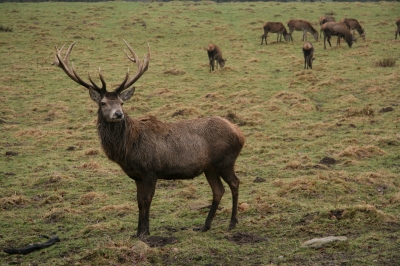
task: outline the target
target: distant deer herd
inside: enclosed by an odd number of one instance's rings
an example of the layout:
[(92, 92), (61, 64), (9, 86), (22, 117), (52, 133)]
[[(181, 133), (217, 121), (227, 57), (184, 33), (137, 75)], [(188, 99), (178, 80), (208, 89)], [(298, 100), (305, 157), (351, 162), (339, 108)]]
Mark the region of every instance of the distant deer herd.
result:
[[(314, 48), (311, 42), (307, 42), (307, 32), (313, 36), (316, 42), (323, 33), (324, 41), (324, 49), (326, 49), (326, 41), (331, 48), (332, 46), (330, 41), (332, 36), (337, 36), (337, 45), (340, 45), (341, 38), (345, 40), (345, 41), (351, 49), (354, 42), (360, 37), (365, 40), (366, 30), (362, 28), (358, 20), (351, 18), (342, 18), (338, 23), (332, 15), (324, 15), (319, 18), (320, 32), (319, 34), (309, 21), (300, 19), (292, 19), (287, 22), (289, 32), (282, 22), (265, 22), (263, 25), (263, 29), (264, 33), (261, 37), (261, 45), (265, 42), (266, 46), (268, 33), (276, 33), (277, 37), (276, 42), (282, 42), (282, 36), (286, 42), (293, 41), (292, 35), (294, 31), (302, 31), (302, 41), (306, 42), (303, 46), (302, 49), (305, 61), (304, 69), (312, 69), (312, 62), (315, 58), (313, 57), (314, 53)], [(210, 44), (206, 49), (208, 53), (210, 72), (214, 71), (216, 62), (216, 67), (224, 68), (226, 59), (223, 58), (221, 50), (216, 44)], [(400, 17), (394, 21), (397, 27), (395, 34), (395, 38), (397, 41), (397, 36), (400, 35)], [(359, 36), (355, 38), (355, 32), (356, 30)]]
[[(149, 235), (150, 231), (149, 219), (150, 215), (150, 207), (158, 179), (174, 180), (179, 179), (191, 179), (204, 173), (212, 191), (213, 197), (211, 206), (204, 225), (200, 230), (205, 231), (209, 230), (217, 209), (225, 191), (222, 180), (228, 184), (232, 194), (232, 208), (229, 229), (234, 228), (238, 222), (237, 218), (239, 187), (240, 182), (235, 173), (234, 166), (244, 144), (245, 138), (239, 127), (221, 117), (200, 118), (175, 122), (162, 122), (153, 117), (139, 119), (131, 118), (123, 112), (122, 105), (133, 96), (135, 89), (132, 85), (147, 71), (150, 60), (150, 47), (142, 62), (128, 43), (124, 41), (130, 53), (125, 51), (127, 58), (137, 65), (138, 69), (135, 75), (130, 78), (129, 71), (120, 85), (112, 91), (107, 91), (105, 81), (99, 69), (100, 87), (89, 77), (89, 83), (83, 80), (69, 63), (68, 59), (75, 43), (71, 43), (63, 58), (61, 49), (56, 48), (56, 55), (54, 64), (62, 69), (68, 77), (80, 85), (88, 89), (90, 97), (98, 105), (98, 115), (97, 128), (102, 148), (109, 159), (117, 163), (128, 176), (135, 181), (137, 188), (137, 198), (139, 213), (137, 236), (141, 238)], [(314, 47), (311, 42), (306, 41), (308, 32), (318, 41), (319, 34), (309, 21), (297, 19), (287, 21), (288, 32), (282, 22), (266, 22), (263, 26), (264, 33), (261, 42), (267, 44), (267, 33), (277, 33), (277, 43), (282, 41), (282, 35), (286, 41), (293, 41), (293, 31), (302, 31), (304, 63), (304, 69), (312, 69), (312, 63), (314, 59)], [(331, 47), (330, 38), (337, 35), (337, 45), (340, 45), (340, 38), (344, 39), (350, 48), (359, 37), (365, 38), (366, 32), (356, 19), (343, 18), (338, 22), (331, 16), (323, 16), (319, 18), (320, 30), (324, 36), (324, 49), (326, 49), (326, 40)], [(211, 44), (206, 48), (208, 55), (210, 72), (225, 66), (226, 59), (222, 58), (222, 50), (215, 44)], [(400, 33), (400, 18), (395, 21), (397, 28), (395, 34), (395, 40)], [(356, 39), (351, 31), (357, 31), (359, 35)]]
[[(324, 15), (319, 18), (320, 31), (319, 35), (318, 32), (309, 21), (300, 19), (292, 19), (287, 22), (289, 32), (282, 22), (265, 22), (263, 25), (263, 29), (264, 33), (261, 37), (261, 45), (265, 42), (266, 46), (268, 33), (276, 33), (277, 37), (276, 42), (282, 42), (282, 36), (286, 42), (294, 40), (292, 35), (294, 31), (302, 31), (302, 41), (306, 42), (302, 48), (303, 52), (304, 58), (308, 58), (309, 54), (305, 54), (305, 51), (310, 52), (312, 47), (312, 57), (314, 52), (314, 48), (311, 42), (307, 42), (307, 33), (310, 33), (316, 42), (323, 33), (324, 41), (324, 49), (326, 49), (326, 41), (331, 48), (332, 46), (330, 41), (332, 36), (337, 36), (337, 45), (340, 45), (341, 38), (345, 40), (345, 41), (351, 49), (354, 42), (360, 37), (365, 40), (366, 30), (362, 28), (358, 20), (350, 18), (342, 18), (338, 23), (332, 15)], [(210, 72), (214, 71), (216, 62), (216, 67), (224, 68), (226, 59), (223, 58), (221, 50), (216, 44), (210, 44), (206, 49), (208, 53)], [(395, 40), (400, 33), (400, 17), (394, 21), (397, 27), (395, 34)], [(312, 62), (315, 58), (313, 57), (308, 59), (305, 62), (305, 68), (308, 68), (312, 69)], [(356, 30), (359, 36), (355, 38), (355, 32)]]

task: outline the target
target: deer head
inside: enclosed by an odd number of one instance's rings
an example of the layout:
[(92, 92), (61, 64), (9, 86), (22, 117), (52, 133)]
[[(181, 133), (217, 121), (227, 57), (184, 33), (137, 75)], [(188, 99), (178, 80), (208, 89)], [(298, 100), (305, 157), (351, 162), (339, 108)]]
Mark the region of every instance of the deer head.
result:
[(365, 29), (364, 33), (357, 37), (356, 37), (353, 35), (352, 39), (353, 37), (353, 42), (356, 42), (359, 37), (360, 39), (360, 37), (364, 39), (365, 39), (366, 30)]
[(287, 43), (290, 39), (290, 34), (288, 33), (283, 33), (283, 35), (286, 42), (287, 40)]
[(150, 48), (148, 44), (148, 52), (142, 63), (136, 54), (127, 42), (123, 39), (127, 47), (132, 55), (129, 55), (126, 50), (124, 50), (128, 59), (137, 64), (137, 72), (133, 77), (129, 78), (129, 68), (123, 81), (115, 90), (109, 93), (106, 89), (106, 83), (99, 67), (99, 77), (102, 85), (100, 88), (91, 78), (89, 74), (88, 77), (90, 83), (85, 82), (76, 72), (73, 65), (69, 66), (68, 58), (75, 44), (75, 42), (70, 45), (63, 59), (61, 53), (65, 45), (58, 49), (56, 45), (57, 52), (53, 64), (61, 68), (72, 80), (88, 89), (91, 99), (97, 103), (103, 116), (107, 122), (118, 122), (125, 118), (122, 109), (122, 104), (133, 96), (135, 89), (134, 87), (130, 88), (144, 73), (148, 68), (150, 57)]

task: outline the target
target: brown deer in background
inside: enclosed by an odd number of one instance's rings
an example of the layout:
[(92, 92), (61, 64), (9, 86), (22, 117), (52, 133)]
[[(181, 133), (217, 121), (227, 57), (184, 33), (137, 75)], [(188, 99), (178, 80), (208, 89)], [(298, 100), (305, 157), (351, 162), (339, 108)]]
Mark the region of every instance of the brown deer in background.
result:
[(354, 38), (353, 36), (347, 27), (347, 25), (343, 23), (339, 22), (328, 22), (324, 24), (323, 24), (320, 30), (324, 32), (324, 49), (326, 49), (326, 40), (327, 40), (331, 48), (332, 46), (330, 42), (331, 36), (338, 36), (337, 45), (340, 45), (340, 37), (344, 38), (350, 48), (357, 38)]
[(262, 41), (261, 44), (263, 44), (264, 39), (267, 46), (267, 36), (269, 32), (273, 33), (277, 33), (277, 42), (282, 40), (282, 34), (284, 37), (285, 41), (289, 41), (289, 34), (286, 29), (282, 22), (267, 22), (263, 25), (264, 33), (261, 37), (262, 37)]
[(308, 69), (308, 68), (312, 69), (312, 61), (316, 58), (312, 57), (314, 56), (314, 48), (312, 44), (313, 43), (308, 42), (304, 43), (304, 44), (302, 49), (304, 57), (304, 69)]
[(226, 59), (223, 58), (221, 49), (216, 45), (215, 44), (211, 44), (207, 47), (208, 59), (209, 57), (210, 72), (215, 70), (214, 69), (215, 61), (217, 62), (216, 67), (218, 70), (218, 64), (222, 69), (225, 65), (225, 63)]
[(303, 36), (302, 41), (307, 41), (307, 32), (311, 32), (309, 33), (314, 36), (315, 41), (318, 41), (318, 33), (315, 29), (311, 24), (311, 23), (305, 20), (289, 20), (287, 23), (289, 30), (290, 40), (293, 41), (292, 34), (294, 30), (299, 31), (303, 31)]
[(366, 31), (367, 30), (364, 30), (356, 19), (341, 18), (340, 22), (345, 23), (349, 30), (357, 30), (357, 31), (362, 38), (365, 39)]
[[(324, 15), (319, 18), (319, 22), (320, 26), (321, 26), (327, 22), (336, 22), (335, 18), (332, 16)], [(318, 37), (321, 37), (322, 30), (320, 30), (320, 36)]]
[(238, 222), (237, 215), (238, 208), (239, 180), (234, 171), (235, 162), (244, 144), (245, 139), (243, 134), (236, 125), (221, 117), (215, 117), (201, 118), (176, 122), (162, 122), (153, 117), (138, 119), (129, 117), (122, 109), (122, 104), (133, 96), (135, 88), (131, 87), (145, 72), (148, 68), (150, 57), (150, 48), (142, 63), (125, 39), (124, 41), (132, 55), (125, 52), (129, 60), (136, 63), (138, 68), (136, 74), (132, 77), (127, 73), (122, 83), (113, 91), (106, 91), (106, 82), (99, 70), (99, 75), (102, 86), (100, 87), (89, 77), (90, 84), (80, 78), (74, 68), (69, 65), (68, 58), (75, 43), (71, 44), (66, 53), (64, 59), (61, 55), (63, 48), (57, 50), (54, 64), (61, 68), (71, 79), (89, 90), (90, 97), (98, 106), (98, 113), (97, 128), (102, 148), (109, 159), (117, 163), (128, 176), (135, 181), (137, 189), (137, 197), (139, 213), (137, 236), (143, 238), (150, 233), (149, 219), (150, 207), (158, 179), (174, 180), (179, 179), (191, 179), (203, 173), (212, 189), (213, 198), (210, 210), (204, 225), (201, 230), (206, 231), (210, 229), (212, 221), (224, 192), (224, 187), (221, 178), (228, 184), (232, 193), (232, 213), (229, 228), (234, 228)]
[(397, 24), (397, 29), (395, 33), (395, 39), (397, 39), (397, 35), (399, 35), (400, 37), (400, 18), (398, 18), (395, 22), (396, 26)]

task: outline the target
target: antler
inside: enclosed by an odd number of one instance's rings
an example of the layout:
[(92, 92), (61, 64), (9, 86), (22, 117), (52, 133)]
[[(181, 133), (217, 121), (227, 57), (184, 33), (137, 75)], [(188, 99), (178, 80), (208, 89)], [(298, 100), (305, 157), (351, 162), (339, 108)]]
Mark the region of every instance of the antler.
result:
[(142, 63), (134, 51), (128, 43), (123, 39), (127, 47), (132, 54), (132, 56), (131, 56), (124, 50), (127, 57), (133, 62), (137, 64), (138, 68), (137, 72), (136, 73), (132, 78), (128, 80), (129, 76), (129, 67), (126, 76), (124, 80), (119, 87), (115, 89), (115, 92), (119, 93), (128, 88), (132, 85), (143, 75), (145, 71), (147, 71), (150, 59), (150, 47), (148, 43), (148, 52), (145, 56)]
[(68, 58), (71, 52), (73, 47), (76, 43), (74, 41), (69, 47), (66, 53), (64, 58), (63, 59), (61, 53), (65, 45), (63, 45), (60, 50), (56, 45), (55, 47), (57, 52), (53, 64), (59, 67), (64, 70), (65, 73), (73, 80), (84, 87), (95, 90), (101, 94), (104, 94), (106, 91), (106, 84), (99, 68), (99, 75), (102, 85), (101, 89), (91, 78), (88, 74), (91, 84), (87, 83), (80, 78), (79, 76), (76, 72), (73, 65), (72, 66), (71, 68), (69, 65)]

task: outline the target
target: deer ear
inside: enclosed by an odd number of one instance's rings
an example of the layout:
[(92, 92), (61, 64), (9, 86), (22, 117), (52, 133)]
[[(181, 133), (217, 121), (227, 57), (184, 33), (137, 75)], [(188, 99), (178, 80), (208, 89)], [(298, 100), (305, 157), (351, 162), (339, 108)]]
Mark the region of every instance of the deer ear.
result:
[(101, 99), (101, 97), (100, 93), (96, 91), (93, 89), (89, 89), (89, 92), (91, 99), (97, 103), (100, 103)]
[(123, 101), (126, 101), (130, 99), (133, 95), (135, 91), (135, 87), (131, 87), (133, 88), (126, 90), (122, 92), (119, 96)]

